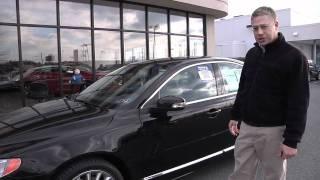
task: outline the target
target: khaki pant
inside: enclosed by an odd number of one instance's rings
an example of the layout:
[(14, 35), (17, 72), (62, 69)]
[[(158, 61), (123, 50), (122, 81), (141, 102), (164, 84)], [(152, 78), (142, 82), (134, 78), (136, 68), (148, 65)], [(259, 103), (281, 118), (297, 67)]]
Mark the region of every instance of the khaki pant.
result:
[(256, 177), (258, 164), (260, 165), (264, 176), (264, 180), (286, 180), (286, 160), (282, 160), (280, 156), (282, 142), (284, 141), (282, 136), (285, 128), (284, 126), (272, 127), (254, 127), (242, 122), (240, 129), (240, 133), (236, 140), (234, 152), (235, 160), (235, 165), (234, 172), (230, 175), (229, 180), (254, 180)]

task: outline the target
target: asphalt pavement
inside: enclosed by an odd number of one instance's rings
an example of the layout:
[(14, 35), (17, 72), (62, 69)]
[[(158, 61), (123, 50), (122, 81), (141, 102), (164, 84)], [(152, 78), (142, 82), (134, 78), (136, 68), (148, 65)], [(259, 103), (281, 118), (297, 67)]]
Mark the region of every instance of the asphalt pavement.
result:
[[(298, 146), (298, 155), (293, 158), (288, 160), (288, 165), (287, 180), (320, 180), (320, 81), (310, 81), (310, 101), (307, 118), (308, 118), (305, 132), (302, 141)], [(204, 166), (200, 168), (195, 168), (198, 170), (191, 171), (180, 177), (175, 179), (184, 180), (227, 180), (229, 175), (232, 171), (234, 166), (233, 156), (232, 152), (227, 154), (222, 157), (208, 161)], [(257, 180), (264, 180), (261, 176), (261, 171), (258, 172)]]

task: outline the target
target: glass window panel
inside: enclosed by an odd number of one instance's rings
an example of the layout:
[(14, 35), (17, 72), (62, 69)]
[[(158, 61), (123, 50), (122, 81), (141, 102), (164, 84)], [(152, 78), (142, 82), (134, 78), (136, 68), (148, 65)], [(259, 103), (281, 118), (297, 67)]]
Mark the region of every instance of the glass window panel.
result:
[(154, 32), (168, 32), (167, 17), (167, 12), (165, 9), (155, 8), (148, 8), (148, 27), (149, 31)]
[(204, 64), (202, 65), (194, 66), (186, 69), (180, 72), (167, 82), (160, 91), (160, 97), (169, 96), (176, 96), (184, 98), (188, 102), (199, 100), (215, 96), (217, 95), (216, 83), (213, 71), (212, 64)]
[(190, 14), (189, 17), (189, 34), (194, 35), (198, 35), (203, 36), (203, 17), (200, 15)]
[(94, 9), (94, 26), (100, 28), (110, 28), (119, 29), (120, 27), (120, 12), (119, 3), (117, 2), (105, 1), (99, 0), (95, 0)]
[(125, 32), (124, 35), (124, 57), (126, 65), (128, 63), (136, 62), (146, 60), (146, 42), (145, 33), (141, 33)]
[(95, 52), (96, 66), (97, 70), (107, 71), (111, 71), (121, 66), (121, 53), (120, 36), (120, 32), (116, 31), (95, 31)]
[(17, 45), (18, 47), (17, 34), (17, 27), (13, 26), (0, 26), (0, 45), (1, 43), (0, 50), (0, 64), (2, 64), (11, 61), (18, 61), (18, 50)]
[(123, 21), (124, 29), (136, 30), (140, 30), (145, 31), (145, 8), (144, 6), (128, 4), (124, 4), (123, 15)]
[[(83, 77), (85, 81), (86, 85), (88, 85), (92, 83), (93, 76), (92, 71), (92, 59), (91, 32), (90, 30), (68, 29), (61, 29), (61, 43), (62, 67), (63, 89), (63, 94), (71, 94), (79, 92), (82, 88), (78, 86), (75, 88), (71, 85), (70, 81), (75, 70), (75, 69), (79, 69), (80, 73)], [(97, 74), (97, 79), (102, 78)]]
[(150, 59), (163, 58), (169, 57), (168, 56), (168, 37), (169, 36), (165, 35), (151, 33), (149, 35), (149, 45)]
[(32, 24), (56, 25), (56, 0), (20, 0), (20, 19), (21, 23)]
[(28, 99), (27, 104), (32, 105), (34, 99), (46, 99), (51, 95), (55, 95), (59, 94), (59, 75), (57, 70), (54, 72), (50, 70), (54, 69), (58, 69), (57, 48), (57, 30), (54, 28), (25, 27), (24, 27), (21, 27), (21, 35), (22, 55), (24, 67), (24, 83), (25, 91), (27, 94)]
[(25, 61), (30, 61), (34, 63), (43, 65), (44, 64), (49, 64), (56, 63), (58, 62), (57, 55), (57, 32), (55, 28), (49, 28), (27, 27), (21, 27), (22, 53), (24, 62)]
[(60, 21), (62, 26), (73, 26), (90, 27), (90, 4), (90, 0), (80, 0), (79, 2), (61, 1), (60, 2)]
[(242, 66), (240, 65), (235, 64), (231, 63), (220, 63), (219, 66), (223, 80), (225, 89), (227, 93), (237, 92), (240, 80), (241, 72), (242, 70)]
[(182, 12), (174, 11), (170, 11), (170, 32), (173, 33), (182, 34), (186, 34), (187, 30), (186, 32), (187, 25), (186, 20), (186, 13)]
[(171, 38), (171, 57), (186, 57), (187, 55), (187, 43), (186, 36), (182, 36), (172, 35)]
[[(0, 26), (0, 45), (1, 43), (0, 50), (0, 90), (7, 89), (17, 88), (18, 87), (19, 69), (18, 49), (17, 32), (17, 28), (12, 26)], [(0, 100), (0, 104), (2, 104), (1, 99)], [(1, 92), (1, 94), (3, 93), (5, 92)]]
[(0, 22), (16, 23), (17, 18), (16, 17), (16, 0), (0, 0)]
[(190, 56), (203, 56), (204, 54), (204, 39), (202, 38), (194, 37), (190, 37)]
[(91, 65), (91, 58), (92, 60), (91, 51), (91, 32), (88, 30), (84, 30), (66, 29), (62, 29), (61, 32), (62, 61), (81, 62), (86, 64)]
[(18, 48), (17, 31), (17, 27), (13, 26), (0, 26), (0, 83), (0, 113), (3, 113), (15, 110), (16, 109), (22, 107), (21, 99), (21, 95), (19, 89), (19, 63)]

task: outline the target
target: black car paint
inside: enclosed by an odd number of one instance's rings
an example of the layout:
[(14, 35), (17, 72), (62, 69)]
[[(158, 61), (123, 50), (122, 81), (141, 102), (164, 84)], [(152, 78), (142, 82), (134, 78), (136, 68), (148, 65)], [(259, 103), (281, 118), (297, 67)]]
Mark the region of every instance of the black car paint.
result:
[[(62, 99), (38, 104), (32, 107), (26, 107), (2, 116), (0, 126), (0, 159), (18, 157), (24, 160), (19, 170), (8, 176), (12, 178), (31, 178), (38, 177), (42, 179), (58, 171), (68, 163), (84, 157), (97, 156), (108, 160), (115, 164), (124, 174), (126, 179), (138, 179), (173, 167), (223, 149), (233, 145), (233, 139), (227, 131), (227, 123), (229, 119), (229, 113), (236, 94), (223, 96), (221, 75), (217, 73), (218, 97), (210, 100), (188, 105), (183, 110), (167, 112), (164, 117), (152, 114), (151, 107), (140, 108), (157, 88), (177, 69), (199, 62), (207, 62), (202, 60), (193, 60), (191, 61), (180, 61), (159, 78), (135, 101), (127, 105), (113, 109), (109, 109), (66, 99)], [(224, 119), (223, 123), (217, 122), (218, 119)]]

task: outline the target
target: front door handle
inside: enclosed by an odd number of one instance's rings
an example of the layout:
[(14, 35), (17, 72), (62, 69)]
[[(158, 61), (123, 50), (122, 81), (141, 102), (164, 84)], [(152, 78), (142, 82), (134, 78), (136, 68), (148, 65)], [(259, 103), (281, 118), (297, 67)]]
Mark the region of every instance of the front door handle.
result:
[(222, 110), (220, 109), (212, 109), (208, 111), (207, 114), (208, 116), (209, 114), (209, 118), (212, 119), (216, 118), (218, 115)]

